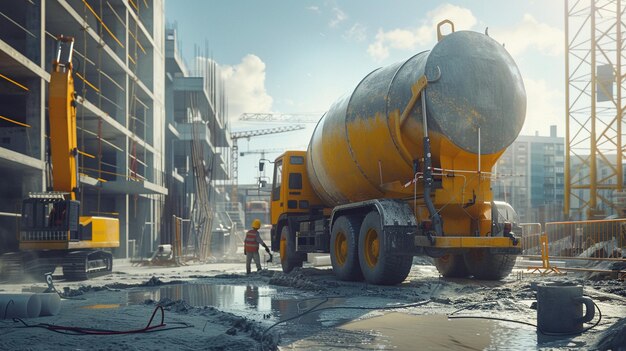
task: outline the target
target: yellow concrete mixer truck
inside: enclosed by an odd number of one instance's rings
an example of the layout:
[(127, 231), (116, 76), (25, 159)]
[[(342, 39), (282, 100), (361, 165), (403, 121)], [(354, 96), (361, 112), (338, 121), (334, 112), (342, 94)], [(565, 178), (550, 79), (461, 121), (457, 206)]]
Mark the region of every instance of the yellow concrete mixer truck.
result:
[[(525, 118), (526, 94), (518, 68), (503, 46), (485, 34), (468, 31), (455, 31), (452, 22), (445, 20), (437, 26), (438, 41), (432, 50), (419, 53), (405, 61), (375, 70), (366, 76), (350, 94), (336, 101), (318, 123), (306, 151), (287, 151), (275, 160), (271, 193), (272, 249), (279, 252), (283, 271), (288, 272), (302, 264), (309, 252), (330, 252), (333, 272), (341, 280), (364, 280), (370, 284), (391, 285), (404, 281), (409, 273), (415, 255), (433, 256), (438, 271), (445, 277), (473, 277), (477, 279), (498, 280), (509, 275), (522, 246), (509, 223), (500, 218), (491, 192), (492, 168), (500, 156), (519, 134)], [(441, 35), (441, 29), (447, 23), (450, 27), (449, 34)]]

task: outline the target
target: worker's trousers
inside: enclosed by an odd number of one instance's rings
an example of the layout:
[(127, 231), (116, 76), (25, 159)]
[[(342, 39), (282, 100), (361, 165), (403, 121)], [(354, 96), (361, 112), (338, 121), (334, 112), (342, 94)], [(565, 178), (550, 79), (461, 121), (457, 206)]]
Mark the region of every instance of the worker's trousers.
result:
[(246, 271), (248, 275), (251, 271), (251, 263), (252, 259), (254, 259), (257, 269), (257, 271), (261, 271), (262, 269), (260, 262), (260, 256), (258, 251), (254, 252), (247, 252), (246, 255)]

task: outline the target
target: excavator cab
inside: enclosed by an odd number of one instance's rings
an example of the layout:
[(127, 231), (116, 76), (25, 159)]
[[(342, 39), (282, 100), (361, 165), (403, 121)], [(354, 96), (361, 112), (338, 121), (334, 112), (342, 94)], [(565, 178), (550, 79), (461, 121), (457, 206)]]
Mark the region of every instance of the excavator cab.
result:
[(74, 200), (66, 200), (62, 194), (52, 193), (31, 193), (28, 198), (23, 200), (22, 213), (20, 231), (20, 242), (45, 241), (49, 240), (54, 241), (79, 240), (79, 202)]

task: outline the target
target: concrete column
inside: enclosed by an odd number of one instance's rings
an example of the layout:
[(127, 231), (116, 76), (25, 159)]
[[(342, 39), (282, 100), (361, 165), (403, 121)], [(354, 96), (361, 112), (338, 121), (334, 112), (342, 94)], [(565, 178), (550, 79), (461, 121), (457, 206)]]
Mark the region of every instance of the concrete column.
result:
[(117, 258), (128, 258), (128, 236), (129, 228), (128, 224), (129, 212), (128, 210), (129, 206), (129, 199), (128, 195), (117, 195), (115, 201), (115, 206), (116, 210), (119, 214), (119, 221), (120, 247), (114, 250), (114, 256)]
[(127, 99), (130, 99), (130, 91), (126, 74), (116, 74), (111, 77), (124, 89), (118, 89), (118, 87), (114, 87), (114, 95), (112, 97), (116, 104), (122, 107), (122, 110), (117, 110), (117, 113), (112, 117), (122, 124), (126, 126), (125, 120), (129, 112), (127, 103)]
[[(120, 248), (115, 251), (115, 256), (119, 258), (124, 258), (128, 257), (129, 222), (129, 196), (125, 194), (116, 195), (115, 206), (116, 211), (119, 212), (120, 230)], [(115, 144), (121, 147), (123, 151), (116, 151), (116, 173), (118, 174), (116, 177), (116, 181), (123, 182), (127, 182), (128, 168), (128, 149), (129, 145), (128, 140), (125, 136), (121, 136), (116, 139)]]
[(128, 238), (134, 241), (140, 255), (145, 256), (148, 254), (152, 245), (152, 231), (151, 224), (146, 224), (151, 222), (150, 217), (150, 200), (145, 196), (139, 196), (135, 199), (135, 195), (129, 195), (128, 225)]
[(30, 128), (25, 128), (24, 131), (27, 135), (25, 142), (25, 150), (22, 151), (27, 155), (41, 160), (45, 160), (45, 110), (44, 106), (45, 102), (45, 91), (46, 85), (44, 80), (40, 78), (35, 78), (28, 81), (29, 90), (25, 95), (25, 113), (26, 123), (30, 125)]
[(43, 55), (44, 50), (43, 48), (42, 23), (42, 18), (45, 18), (42, 0), (33, 0), (34, 5), (28, 4), (25, 5), (25, 28), (31, 33), (35, 35), (34, 37), (27, 33), (25, 33), (25, 55), (32, 61), (39, 64)]

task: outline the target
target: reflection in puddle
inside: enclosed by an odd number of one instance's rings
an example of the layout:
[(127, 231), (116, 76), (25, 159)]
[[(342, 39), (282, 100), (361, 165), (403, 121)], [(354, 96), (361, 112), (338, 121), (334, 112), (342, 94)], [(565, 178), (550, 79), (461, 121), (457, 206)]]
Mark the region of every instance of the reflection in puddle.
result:
[[(127, 291), (127, 304), (142, 304), (147, 300), (159, 301), (167, 297), (174, 301), (183, 300), (190, 305), (198, 307), (212, 306), (224, 311), (262, 319), (268, 314), (280, 320), (295, 316), (312, 308), (324, 300), (324, 298), (296, 299), (278, 299), (276, 289), (251, 285), (180, 284), (163, 286), (156, 288), (133, 290)], [(314, 312), (298, 318), (297, 322), (321, 326), (341, 324), (353, 319), (350, 313), (331, 311)], [(329, 307), (344, 304), (346, 298), (330, 298), (320, 306)]]
[(244, 286), (200, 284), (183, 284), (179, 285), (170, 285), (148, 290), (128, 291), (128, 304), (135, 304), (143, 303), (147, 300), (161, 301), (161, 299), (168, 298), (172, 300), (183, 300), (190, 305), (198, 307), (207, 306), (211, 306), (228, 311), (236, 311), (249, 310), (267, 313), (271, 311), (272, 303), (272, 296), (277, 291), (268, 287), (259, 287), (250, 285)]

